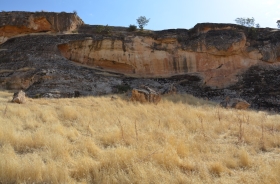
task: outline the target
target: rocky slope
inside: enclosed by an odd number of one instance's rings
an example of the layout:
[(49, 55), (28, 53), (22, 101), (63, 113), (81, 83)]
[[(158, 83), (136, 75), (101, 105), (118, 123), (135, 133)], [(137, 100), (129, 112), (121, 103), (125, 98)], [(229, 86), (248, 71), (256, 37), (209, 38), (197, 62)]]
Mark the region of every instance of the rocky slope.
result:
[[(82, 25), (82, 21), (75, 14), (70, 14), (68, 19), (63, 23), (64, 18), (58, 19), (63, 26), (58, 29), (53, 23), (49, 31), (55, 32), (68, 31), (78, 31), (78, 34), (48, 34), (17, 36), (9, 39), (0, 45), (0, 83), (2, 88), (18, 90), (23, 88), (30, 97), (69, 97), (83, 95), (98, 95), (122, 92), (143, 84), (147, 85), (163, 93), (173, 84), (179, 92), (185, 92), (212, 100), (219, 101), (227, 96), (245, 98), (256, 109), (268, 109), (276, 111), (280, 111), (280, 91), (279, 87), (280, 79), (279, 75), (280, 69), (280, 31), (267, 28), (248, 28), (232, 24), (198, 24), (190, 30), (182, 29), (177, 29), (158, 31), (130, 32), (125, 28), (119, 27), (108, 27), (107, 31), (103, 26)], [(69, 24), (70, 17), (77, 17), (74, 25)], [(0, 29), (13, 24), (8, 20)], [(35, 13), (31, 16), (44, 18), (39, 12), (40, 16)], [(45, 17), (50, 22), (48, 17), (55, 15), (51, 13)], [(56, 14), (64, 16), (68, 14)]]

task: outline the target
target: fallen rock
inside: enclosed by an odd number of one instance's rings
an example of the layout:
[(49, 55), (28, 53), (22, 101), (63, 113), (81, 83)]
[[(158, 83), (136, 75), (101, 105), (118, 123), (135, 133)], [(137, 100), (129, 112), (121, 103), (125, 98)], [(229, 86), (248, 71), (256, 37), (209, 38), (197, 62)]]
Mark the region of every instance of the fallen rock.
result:
[(250, 104), (249, 103), (242, 99), (232, 99), (233, 103), (232, 103), (231, 107), (236, 109), (240, 109), (244, 110), (249, 108)]
[(161, 98), (160, 94), (153, 90), (147, 86), (141, 86), (141, 88), (139, 89), (134, 88), (132, 91), (132, 95), (130, 100), (133, 101), (138, 101), (142, 103), (149, 102), (154, 103), (156, 104), (160, 102)]
[(25, 95), (25, 91), (24, 93), (21, 89), (19, 92), (14, 93), (13, 97), (12, 102), (22, 104), (23, 102), (24, 104), (26, 100)]
[(234, 98), (226, 97), (225, 100), (220, 103), (220, 107), (221, 106), (225, 108), (232, 108), (245, 110), (246, 109), (250, 106), (250, 104), (244, 100), (239, 98)]

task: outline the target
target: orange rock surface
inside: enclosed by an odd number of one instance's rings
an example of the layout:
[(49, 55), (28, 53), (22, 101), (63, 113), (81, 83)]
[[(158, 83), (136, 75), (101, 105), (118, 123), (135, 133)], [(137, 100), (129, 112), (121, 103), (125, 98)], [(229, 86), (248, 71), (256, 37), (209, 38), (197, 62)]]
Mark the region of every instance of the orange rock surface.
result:
[[(123, 40), (111, 39), (107, 38), (97, 41), (92, 39), (88, 39), (79, 41), (74, 41), (64, 44), (58, 46), (63, 55), (70, 60), (89, 66), (97, 67), (106, 70), (127, 74), (138, 77), (166, 77), (183, 74), (196, 74), (201, 76), (204, 80), (205, 85), (220, 88), (236, 83), (238, 80), (237, 75), (241, 73), (251, 66), (260, 62), (261, 55), (258, 51), (254, 50), (250, 52), (246, 52), (246, 37), (242, 32), (241, 37), (238, 41), (233, 41), (226, 50), (220, 50), (213, 46), (208, 46), (205, 39), (198, 42), (199, 45), (196, 50), (186, 49), (182, 49), (180, 43), (175, 39), (166, 38), (157, 40), (150, 37), (140, 36), (135, 36), (127, 37)], [(159, 49), (154, 49), (154, 45), (158, 45)]]

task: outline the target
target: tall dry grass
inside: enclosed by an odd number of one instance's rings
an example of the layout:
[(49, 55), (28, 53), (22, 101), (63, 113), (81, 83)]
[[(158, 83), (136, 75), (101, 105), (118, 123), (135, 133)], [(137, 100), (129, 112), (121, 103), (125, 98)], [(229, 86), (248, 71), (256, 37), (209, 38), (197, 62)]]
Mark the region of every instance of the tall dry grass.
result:
[(26, 104), (13, 104), (8, 102), (13, 94), (0, 91), (0, 183), (275, 183), (279, 183), (280, 179), (280, 115), (272, 115), (264, 112), (246, 111), (219, 108), (215, 104), (200, 100), (188, 95), (165, 96), (158, 105), (129, 102), (122, 98), (112, 101), (110, 97), (91, 97), (75, 99), (29, 99)]

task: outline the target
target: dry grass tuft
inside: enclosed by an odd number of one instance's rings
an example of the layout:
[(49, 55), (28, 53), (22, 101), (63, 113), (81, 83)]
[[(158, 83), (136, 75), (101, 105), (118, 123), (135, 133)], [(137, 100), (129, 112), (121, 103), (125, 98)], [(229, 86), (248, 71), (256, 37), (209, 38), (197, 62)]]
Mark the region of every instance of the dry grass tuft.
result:
[(128, 101), (121, 96), (112, 101), (110, 97), (92, 97), (73, 99), (29, 99), (26, 104), (13, 104), (8, 102), (13, 94), (0, 91), (0, 183), (276, 183), (280, 182), (280, 115), (276, 114), (272, 115), (265, 112), (245, 111), (218, 108), (214, 103), (201, 100), (189, 95), (174, 95), (164, 96), (160, 104), (144, 104)]
[(239, 154), (239, 162), (241, 167), (245, 168), (250, 166), (250, 162), (252, 161), (250, 161), (248, 152), (246, 150), (242, 149)]
[(217, 162), (211, 164), (209, 169), (210, 173), (211, 173), (215, 176), (219, 176), (220, 177), (222, 172), (225, 170), (223, 165), (221, 163)]

